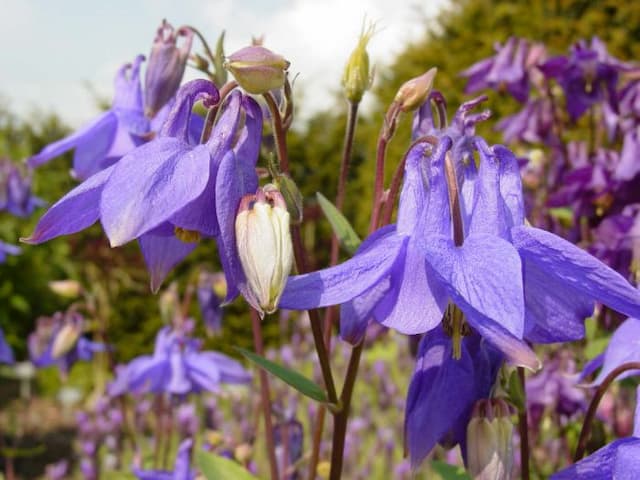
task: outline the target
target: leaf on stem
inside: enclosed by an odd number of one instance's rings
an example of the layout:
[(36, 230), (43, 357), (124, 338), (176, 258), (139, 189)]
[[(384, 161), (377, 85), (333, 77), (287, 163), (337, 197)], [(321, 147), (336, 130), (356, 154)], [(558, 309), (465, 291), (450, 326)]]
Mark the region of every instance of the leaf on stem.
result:
[(197, 451), (195, 454), (195, 462), (202, 475), (208, 480), (258, 480), (251, 474), (239, 464), (229, 459), (203, 451)]
[(335, 234), (338, 239), (340, 244), (349, 254), (353, 255), (356, 251), (361, 242), (361, 240), (348, 221), (340, 211), (323, 195), (317, 191), (316, 196), (319, 204), (330, 223)]

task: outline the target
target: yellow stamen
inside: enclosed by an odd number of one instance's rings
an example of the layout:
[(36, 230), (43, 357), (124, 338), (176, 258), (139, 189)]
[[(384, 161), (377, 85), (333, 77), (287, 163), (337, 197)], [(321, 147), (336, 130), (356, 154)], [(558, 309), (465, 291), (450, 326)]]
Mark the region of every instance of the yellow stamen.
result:
[(174, 232), (175, 236), (180, 240), (185, 243), (194, 243), (199, 242), (201, 236), (199, 232), (178, 227), (175, 227)]

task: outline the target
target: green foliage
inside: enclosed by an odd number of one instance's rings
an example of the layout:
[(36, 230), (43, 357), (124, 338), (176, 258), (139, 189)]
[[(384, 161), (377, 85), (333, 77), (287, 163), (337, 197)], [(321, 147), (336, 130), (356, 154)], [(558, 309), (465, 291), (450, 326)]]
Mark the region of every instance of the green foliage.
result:
[(233, 461), (223, 457), (202, 451), (196, 451), (195, 456), (196, 465), (207, 480), (254, 480), (257, 478), (252, 475), (244, 468), (237, 463)]
[(319, 192), (315, 195), (323, 212), (329, 221), (335, 234), (339, 241), (341, 246), (352, 256), (356, 251), (361, 242), (361, 240), (348, 221), (336, 207), (323, 195)]

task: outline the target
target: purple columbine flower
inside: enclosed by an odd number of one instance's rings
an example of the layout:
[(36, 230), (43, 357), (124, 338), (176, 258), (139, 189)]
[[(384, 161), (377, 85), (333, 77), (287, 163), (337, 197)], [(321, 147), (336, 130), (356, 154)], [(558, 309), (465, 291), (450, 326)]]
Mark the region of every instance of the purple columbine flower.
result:
[(94, 353), (106, 350), (105, 344), (92, 341), (82, 336), (84, 320), (82, 316), (76, 312), (62, 313), (58, 312), (51, 317), (40, 317), (37, 321), (36, 330), (30, 334), (27, 341), (29, 353), (31, 360), (36, 367), (41, 368), (56, 365), (63, 374), (67, 374), (76, 361), (90, 361), (93, 357)]
[(551, 476), (550, 480), (585, 480), (634, 479), (640, 477), (640, 389), (638, 389), (634, 423), (634, 430), (632, 436), (616, 440), (595, 452), (587, 457)]
[(6, 261), (8, 255), (14, 256), (19, 255), (22, 251), (20, 247), (13, 245), (0, 241), (0, 265)]
[(168, 393), (178, 395), (184, 395), (203, 391), (218, 392), (221, 383), (238, 384), (248, 384), (252, 377), (238, 362), (220, 353), (212, 351), (200, 351), (200, 342), (184, 333), (164, 326), (158, 333), (153, 354), (141, 356), (133, 360), (124, 368), (119, 370), (116, 378), (109, 388), (109, 394), (114, 396), (126, 393)]
[(560, 56), (549, 59), (539, 67), (546, 77), (556, 79), (562, 87), (565, 94), (567, 111), (574, 121), (581, 117), (591, 106), (606, 99), (613, 112), (618, 111), (618, 105), (616, 89), (620, 71), (630, 70), (630, 66), (623, 63), (609, 55), (603, 42), (597, 37), (593, 37), (590, 45), (584, 40), (573, 45), (569, 56)]
[(223, 314), (222, 303), (226, 295), (226, 282), (223, 273), (213, 273), (201, 272), (199, 276), (197, 290), (197, 296), (204, 323), (209, 333), (219, 332), (221, 328)]
[(480, 61), (459, 74), (469, 79), (465, 89), (465, 93), (473, 93), (488, 88), (496, 90), (504, 88), (517, 100), (522, 103), (527, 101), (529, 94), (529, 69), (542, 59), (545, 54), (544, 47), (538, 44), (530, 45), (526, 39), (510, 37), (504, 45), (495, 44), (496, 55)]
[[(592, 382), (582, 385), (585, 386), (599, 386), (609, 374), (618, 367), (625, 363), (640, 361), (640, 319), (636, 318), (628, 318), (618, 327), (612, 336), (605, 351), (591, 360), (584, 367), (577, 381), (582, 381), (598, 369), (601, 368), (600, 372)], [(640, 374), (640, 371), (627, 371), (618, 376), (617, 379), (621, 379)], [(636, 427), (640, 426), (636, 423)]]
[(32, 195), (31, 190), (32, 173), (30, 169), (25, 173), (15, 164), (11, 160), (2, 158), (0, 161), (0, 211), (5, 211), (15, 216), (25, 218), (31, 215), (36, 208), (45, 204), (42, 200)]
[(14, 357), (13, 352), (10, 346), (7, 342), (4, 335), (2, 329), (0, 329), (0, 363), (10, 364), (14, 364)]
[(255, 169), (259, 149), (262, 124), (261, 109), (254, 100), (235, 91), (228, 96), (218, 120), (207, 143), (194, 145), (189, 138), (189, 126), (196, 115), (191, 113), (195, 102), (201, 98), (209, 108), (218, 102), (219, 94), (214, 85), (207, 80), (193, 80), (181, 88), (174, 106), (158, 137), (150, 142), (135, 149), (114, 165), (97, 173), (71, 191), (50, 208), (40, 220), (32, 236), (24, 241), (38, 244), (60, 235), (74, 233), (90, 226), (99, 219), (113, 248), (138, 238), (151, 278), (151, 289), (156, 291), (169, 271), (195, 248), (200, 237), (216, 237), (228, 287), (227, 300), (237, 296), (239, 283), (243, 277), (236, 250), (234, 227), (236, 211), (242, 195), (256, 190), (258, 181)]
[(191, 451), (193, 447), (193, 439), (186, 439), (181, 442), (178, 448), (174, 464), (173, 471), (148, 470), (144, 470), (135, 465), (132, 469), (134, 475), (140, 480), (194, 480), (196, 477), (196, 471), (190, 468), (191, 458)]
[(415, 469), (438, 443), (450, 448), (457, 444), (461, 445), (465, 458), (466, 442), (466, 430), (475, 402), (483, 398), (487, 398), (496, 380), (498, 371), (503, 361), (503, 356), (477, 334), (472, 333), (462, 338), (460, 359), (454, 359), (451, 338), (441, 329), (435, 329), (426, 334), (421, 341), (414, 372), (408, 391), (405, 418), (405, 446), (409, 453), (412, 467)]

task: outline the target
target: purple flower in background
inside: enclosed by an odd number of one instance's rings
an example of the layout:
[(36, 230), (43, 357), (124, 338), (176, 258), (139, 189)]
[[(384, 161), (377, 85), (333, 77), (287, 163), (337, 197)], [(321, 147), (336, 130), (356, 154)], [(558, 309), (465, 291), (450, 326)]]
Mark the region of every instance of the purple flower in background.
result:
[[(640, 319), (636, 318), (627, 318), (616, 330), (612, 336), (606, 349), (603, 353), (597, 356), (586, 364), (578, 380), (581, 381), (601, 367), (602, 367), (596, 378), (585, 386), (599, 386), (609, 374), (618, 367), (629, 362), (636, 362), (640, 361)], [(640, 371), (627, 371), (618, 376), (617, 379), (622, 379), (631, 376), (638, 375)], [(640, 426), (636, 422), (636, 429)]]
[(31, 188), (32, 173), (30, 169), (25, 173), (14, 163), (8, 159), (1, 158), (0, 161), (0, 211), (6, 211), (15, 216), (25, 218), (29, 216), (33, 213), (34, 209), (45, 204), (42, 200), (32, 195)]
[(405, 418), (405, 444), (408, 451), (412, 466), (415, 470), (438, 442), (448, 448), (460, 444), (464, 452), (466, 448), (466, 429), (476, 400), (488, 397), (496, 379), (503, 357), (500, 353), (488, 344), (478, 335), (473, 333), (463, 337), (461, 347), (461, 356), (459, 360), (454, 359), (451, 338), (438, 328), (426, 333), (420, 345), (415, 370), (408, 390)]
[(609, 55), (604, 44), (597, 37), (593, 37), (590, 45), (585, 41), (580, 41), (573, 45), (569, 56), (560, 56), (549, 59), (539, 67), (546, 77), (556, 79), (563, 88), (566, 99), (566, 107), (569, 114), (574, 121), (581, 117), (591, 106), (606, 99), (612, 111), (618, 111), (618, 103), (616, 90), (620, 71), (631, 70), (631, 66), (625, 64)]
[(63, 480), (67, 477), (69, 468), (69, 464), (68, 460), (61, 460), (57, 462), (46, 466), (45, 474), (46, 480)]
[(510, 37), (504, 45), (495, 44), (496, 55), (480, 61), (463, 71), (460, 75), (469, 78), (464, 93), (473, 93), (488, 88), (496, 90), (505, 89), (517, 100), (522, 103), (527, 101), (529, 94), (529, 74), (528, 70), (544, 57), (545, 53), (544, 47), (539, 44), (530, 45), (528, 41), (520, 38)]
[(551, 476), (550, 480), (607, 480), (611, 479), (630, 480), (640, 477), (640, 390), (639, 388), (635, 414), (633, 436), (616, 440), (595, 452), (587, 457)]
[(219, 273), (212, 274), (207, 272), (201, 272), (199, 276), (197, 291), (197, 296), (204, 323), (209, 333), (219, 332), (221, 328), (223, 314), (222, 303), (226, 296), (226, 282), (223, 274)]
[(132, 469), (134, 475), (140, 480), (194, 480), (196, 477), (196, 471), (190, 468), (191, 456), (191, 452), (193, 445), (193, 440), (187, 439), (181, 442), (178, 448), (174, 464), (173, 471), (148, 470), (144, 470), (135, 465)]
[[(284, 472), (286, 468), (290, 468), (298, 462), (302, 456), (304, 435), (303, 426), (299, 421), (292, 419), (281, 422), (274, 426), (274, 437), (275, 451), (279, 469), (280, 472)], [(282, 477), (288, 480), (296, 480), (300, 478), (296, 468), (292, 473)], [(288, 458), (285, 458), (285, 452), (288, 452)]]
[(84, 323), (83, 317), (75, 312), (62, 313), (58, 312), (51, 317), (42, 317), (38, 318), (35, 331), (29, 335), (27, 342), (31, 361), (36, 367), (41, 368), (56, 365), (64, 375), (68, 373), (74, 363), (78, 361), (90, 361), (93, 357), (94, 353), (106, 350), (105, 344), (92, 341), (82, 336)]
[(22, 251), (20, 247), (13, 245), (0, 241), (0, 264), (5, 262), (8, 255), (14, 256), (19, 255)]
[(10, 346), (7, 342), (4, 335), (2, 329), (0, 329), (0, 363), (13, 364), (14, 360), (13, 352)]
[(250, 383), (251, 376), (238, 362), (220, 353), (211, 351), (200, 351), (200, 343), (183, 332), (165, 326), (158, 332), (153, 355), (138, 356), (118, 372), (116, 378), (109, 388), (109, 394), (115, 396), (127, 393), (168, 393), (178, 395), (184, 395), (203, 391), (218, 392), (221, 383), (238, 384)]
[(496, 125), (496, 130), (501, 131), (503, 135), (503, 139), (505, 143), (511, 143), (515, 141), (520, 141), (534, 143), (556, 144), (557, 142), (553, 127), (553, 106), (551, 102), (548, 98), (537, 98), (528, 101), (519, 112), (501, 119)]
[(195, 102), (201, 98), (209, 108), (219, 101), (218, 91), (210, 81), (195, 80), (183, 86), (158, 138), (132, 151), (116, 164), (92, 176), (54, 204), (40, 220), (28, 243), (40, 243), (60, 235), (74, 233), (90, 226), (99, 219), (113, 248), (138, 238), (151, 278), (151, 289), (156, 291), (169, 271), (195, 248), (200, 237), (217, 237), (221, 259), (227, 277), (228, 298), (236, 297), (239, 265), (233, 234), (236, 210), (242, 195), (255, 190), (258, 181), (255, 171), (262, 126), (261, 110), (256, 102), (237, 91), (230, 93), (207, 144), (194, 145), (189, 141), (189, 126), (194, 117), (192, 109)]
[(575, 363), (567, 351), (561, 351), (553, 358), (544, 362), (542, 370), (535, 375), (527, 379), (526, 386), (526, 395), (530, 426), (538, 426), (544, 411), (548, 408), (555, 413), (563, 417), (571, 417), (577, 412), (585, 410), (587, 405), (584, 389), (576, 387), (576, 379), (578, 375), (575, 371)]

